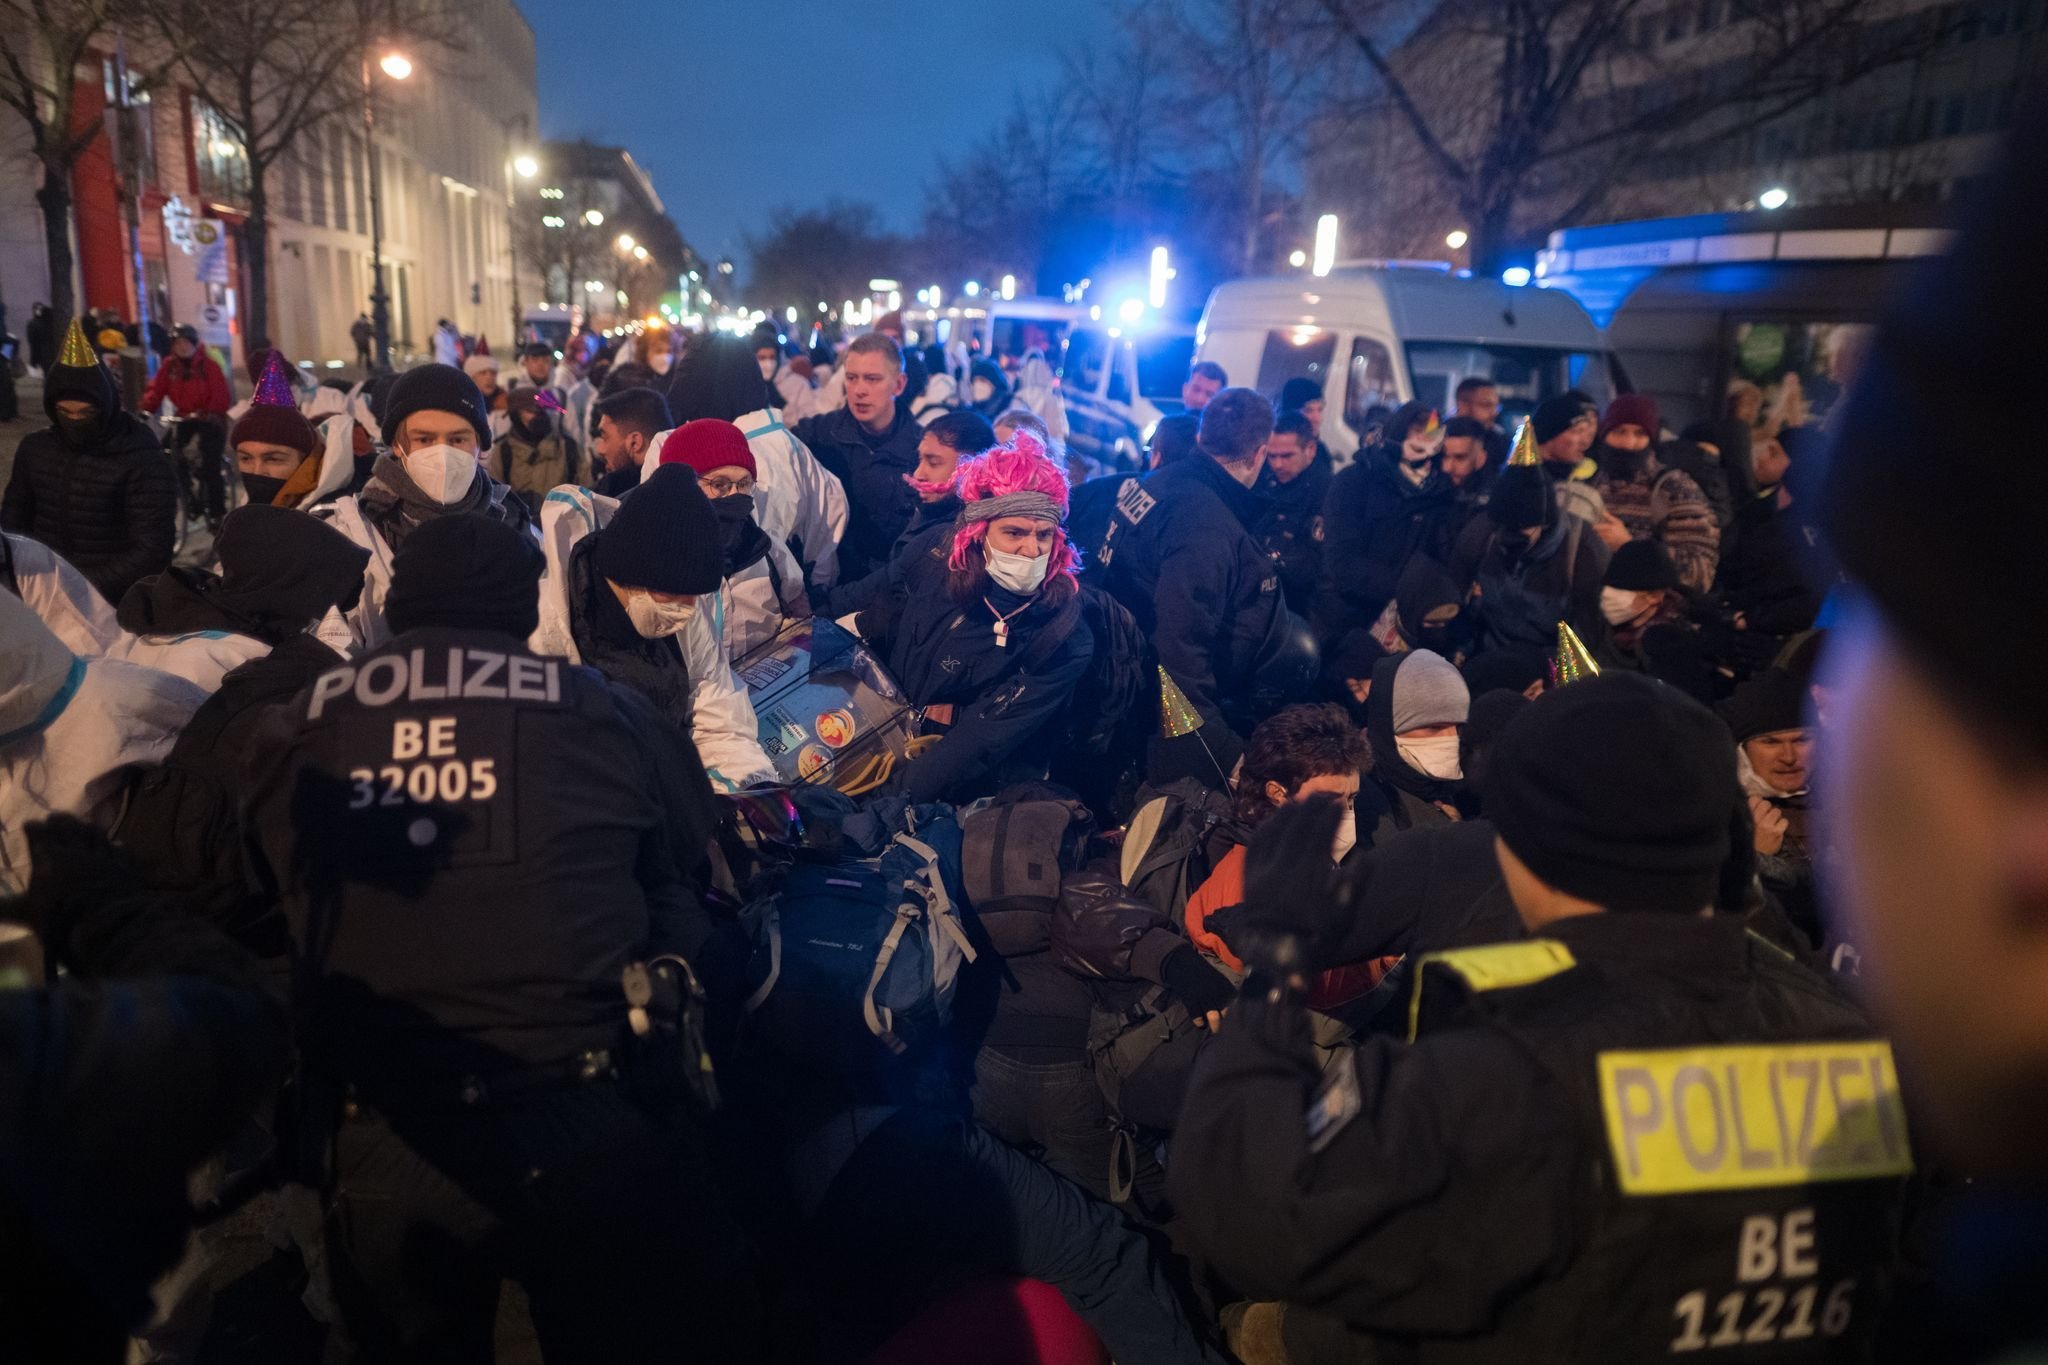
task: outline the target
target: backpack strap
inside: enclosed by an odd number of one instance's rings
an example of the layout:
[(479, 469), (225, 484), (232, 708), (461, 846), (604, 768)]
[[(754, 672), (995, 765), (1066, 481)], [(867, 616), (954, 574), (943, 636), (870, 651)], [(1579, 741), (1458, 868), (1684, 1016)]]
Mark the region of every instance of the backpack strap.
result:
[(1081, 619), (1082, 607), (1081, 592), (1077, 592), (1040, 630), (1030, 643), (1017, 656), (1017, 672), (1027, 673), (1043, 667), (1064, 645)]

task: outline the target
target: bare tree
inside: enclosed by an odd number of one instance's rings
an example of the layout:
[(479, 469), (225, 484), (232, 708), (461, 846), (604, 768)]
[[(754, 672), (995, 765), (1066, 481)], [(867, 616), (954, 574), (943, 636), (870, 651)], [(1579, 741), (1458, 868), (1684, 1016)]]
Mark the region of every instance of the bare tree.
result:
[(840, 301), (866, 297), (866, 281), (878, 270), (890, 269), (902, 253), (902, 244), (886, 232), (873, 205), (834, 199), (819, 210), (798, 211), (784, 206), (770, 213), (767, 233), (745, 236), (752, 265), (748, 295), (756, 304), (770, 304), (778, 311), (793, 305), (807, 315), (820, 300), (836, 308)]
[(72, 170), (104, 128), (98, 117), (81, 123), (75, 99), (79, 67), (93, 57), (95, 46), (109, 36), (116, 10), (125, 9), (114, 0), (0, 0), (0, 101), (15, 112), (27, 125), (31, 151), (40, 165), (43, 180), (35, 193), (43, 220), (51, 308), (60, 321), (77, 311), (72, 282), (74, 255), (71, 244)]
[(514, 205), (511, 225), (518, 259), (531, 264), (540, 274), (547, 301), (565, 304), (585, 302), (583, 288), (589, 269), (607, 264), (606, 252), (616, 236), (616, 228), (589, 221), (590, 210), (601, 210), (599, 184), (585, 175), (552, 179), (548, 188), (561, 190), (560, 197), (520, 199)]
[[(1396, 22), (1381, 0), (1317, 0), (1334, 32), (1361, 57), (1393, 114), (1409, 129), (1431, 174), (1445, 182), (1462, 216), (1475, 269), (1494, 270), (1516, 235), (1578, 220), (1606, 196), (1625, 169), (1652, 155), (1680, 162), (1742, 132), (1770, 123), (1849, 81), (1925, 52), (1941, 36), (1939, 10), (1880, 15), (1872, 0), (1729, 0), (1717, 31), (1661, 54), (1661, 45), (1642, 41), (1648, 25), (1687, 24), (1692, 7), (1651, 9), (1651, 0), (1463, 0), (1440, 6), (1398, 41), (1374, 30)], [(1518, 224), (1518, 212), (1538, 197), (1547, 201), (1543, 224)]]

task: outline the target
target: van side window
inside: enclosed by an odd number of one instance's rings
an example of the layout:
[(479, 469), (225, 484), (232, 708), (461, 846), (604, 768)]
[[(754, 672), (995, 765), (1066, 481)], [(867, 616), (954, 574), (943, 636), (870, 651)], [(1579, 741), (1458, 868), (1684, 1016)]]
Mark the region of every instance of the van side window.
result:
[(1288, 380), (1305, 376), (1327, 389), (1337, 341), (1335, 333), (1305, 325), (1300, 327), (1268, 331), (1255, 386), (1270, 398), (1275, 398)]
[(1383, 414), (1373, 410), (1391, 408), (1399, 403), (1392, 358), (1389, 349), (1379, 341), (1361, 337), (1353, 340), (1349, 361), (1345, 403), (1345, 420), (1354, 431), (1361, 434)]

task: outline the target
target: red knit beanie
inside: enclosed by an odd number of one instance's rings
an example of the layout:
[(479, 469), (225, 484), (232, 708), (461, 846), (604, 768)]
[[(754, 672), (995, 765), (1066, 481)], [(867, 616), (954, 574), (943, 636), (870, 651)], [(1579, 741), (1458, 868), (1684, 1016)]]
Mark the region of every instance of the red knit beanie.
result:
[(700, 418), (686, 423), (669, 434), (660, 449), (660, 463), (688, 465), (701, 478), (718, 468), (732, 466), (742, 468), (751, 476), (757, 476), (756, 463), (746, 438), (733, 423), (716, 419)]
[(1654, 444), (1660, 437), (1658, 408), (1654, 396), (1647, 394), (1624, 394), (1614, 397), (1598, 425), (1598, 436), (1604, 439), (1607, 434), (1620, 425), (1634, 425), (1642, 429)]

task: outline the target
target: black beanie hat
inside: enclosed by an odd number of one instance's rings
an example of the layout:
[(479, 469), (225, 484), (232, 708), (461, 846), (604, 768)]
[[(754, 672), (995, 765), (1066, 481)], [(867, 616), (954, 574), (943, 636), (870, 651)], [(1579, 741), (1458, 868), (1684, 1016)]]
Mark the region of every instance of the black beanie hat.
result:
[(527, 533), (475, 512), (434, 517), (407, 534), (394, 556), (391, 586), (384, 607), (393, 633), (434, 626), (495, 631), (524, 641), (538, 626), (538, 585), (546, 562), (538, 547)]
[(360, 592), (370, 553), (328, 523), (294, 510), (252, 503), (227, 514), (215, 543), (220, 566), (219, 598), (227, 607), (254, 617), (274, 619), (298, 628), (325, 615), (330, 607), (352, 608)]
[(1670, 554), (1662, 544), (1651, 540), (1631, 540), (1614, 551), (1604, 581), (1604, 586), (1633, 591), (1674, 590), (1680, 588), (1680, 578)]
[(596, 569), (604, 578), (620, 586), (673, 594), (703, 594), (715, 591), (723, 579), (722, 537), (715, 515), (692, 470), (682, 464), (665, 464), (624, 500), (607, 525), (598, 532), (594, 551)]
[(1530, 418), (1534, 440), (1540, 445), (1558, 437), (1583, 416), (1596, 414), (1597, 408), (1585, 395), (1574, 390), (1545, 399), (1534, 408)]
[(1522, 863), (1551, 887), (1614, 911), (1696, 912), (1715, 902), (1721, 870), (1730, 850), (1730, 811), (1738, 796), (1734, 747), (1727, 729), (1711, 712), (1675, 689), (1637, 674), (1611, 672), (1548, 692), (1511, 721), (1492, 748), (1483, 805), (1499, 836)]
[(474, 380), (460, 369), (442, 364), (427, 364), (402, 372), (393, 380), (377, 419), (387, 445), (396, 442), (406, 417), (417, 412), (434, 411), (467, 417), (474, 429), (481, 447), (487, 448), (491, 443), (488, 411), (482, 395)]
[(1495, 483), (1487, 508), (1489, 518), (1504, 530), (1512, 532), (1551, 524), (1556, 495), (1552, 483), (1538, 466), (1511, 466), (1502, 470)]
[(1806, 728), (1805, 710), (1806, 688), (1796, 676), (1784, 670), (1774, 668), (1738, 687), (1722, 711), (1736, 742), (1741, 743), (1759, 735)]
[[(1959, 395), (2030, 391), (2039, 384), (2040, 318), (2048, 303), (2048, 278), (2039, 267), (2043, 215), (2048, 213), (2048, 105), (2037, 100), (2015, 129), (2002, 168), (1972, 193), (1959, 237), (1941, 257), (1928, 260), (1890, 310), (1852, 387), (1831, 450), (1820, 509), (1822, 525), (1844, 568), (1867, 590), (1916, 662), (1946, 688), (1958, 719), (1993, 725), (2024, 742), (2035, 763), (2048, 758), (2048, 631), (2048, 576), (2040, 571), (2038, 515), (2048, 496), (2048, 466), (2026, 441), (2015, 441), (2010, 411), (1999, 405), (1958, 401)], [(1930, 449), (1956, 453), (1935, 474), (1926, 460)], [(1991, 591), (1958, 591), (1964, 585), (1996, 585)]]
[(1548, 680), (1551, 655), (1541, 647), (1509, 645), (1494, 648), (1478, 654), (1467, 660), (1462, 670), (1470, 693), (1475, 698), (1494, 690), (1507, 690), (1522, 694), (1532, 683)]

